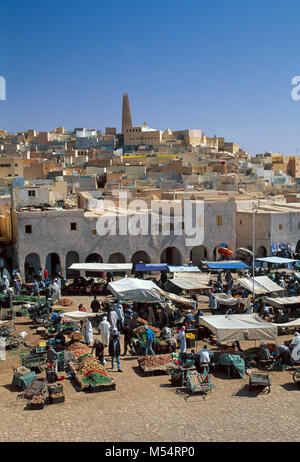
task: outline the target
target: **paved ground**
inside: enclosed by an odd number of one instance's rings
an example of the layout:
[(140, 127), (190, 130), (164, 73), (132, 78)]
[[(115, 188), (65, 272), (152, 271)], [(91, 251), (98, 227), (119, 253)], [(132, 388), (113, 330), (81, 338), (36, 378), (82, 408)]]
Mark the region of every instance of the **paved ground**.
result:
[[(18, 364), (18, 354), (10, 354), (7, 362), (0, 364), (0, 441), (20, 442), (31, 441), (73, 441), (136, 442), (140, 441), (159, 442), (197, 441), (202, 442), (232, 442), (287, 441), (300, 441), (300, 388), (297, 388), (288, 372), (271, 372), (272, 385), (270, 394), (259, 394), (248, 391), (249, 376), (244, 379), (230, 379), (225, 374), (219, 373), (212, 376), (216, 389), (204, 400), (199, 394), (186, 399), (186, 394), (177, 393), (175, 387), (170, 387), (169, 376), (142, 377), (137, 370), (137, 358), (129, 356), (122, 358), (123, 374), (115, 371), (110, 373), (117, 385), (117, 391), (91, 394), (76, 391), (68, 379), (63, 381), (66, 400), (64, 404), (50, 405), (39, 411), (25, 410), (25, 401), (16, 402), (17, 392), (11, 390), (10, 385), (13, 373), (10, 366)], [(89, 306), (91, 298), (85, 297), (86, 306)], [(255, 345), (251, 342), (247, 342), (247, 348)], [(76, 304), (69, 309), (75, 309)]]

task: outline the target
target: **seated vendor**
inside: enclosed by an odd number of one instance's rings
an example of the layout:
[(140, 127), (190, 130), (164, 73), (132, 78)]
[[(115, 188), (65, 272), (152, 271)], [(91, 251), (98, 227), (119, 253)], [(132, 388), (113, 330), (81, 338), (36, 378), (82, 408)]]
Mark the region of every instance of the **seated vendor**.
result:
[(192, 324), (192, 321), (194, 321), (194, 316), (191, 311), (192, 310), (188, 310), (185, 315), (184, 323), (191, 324)]
[(271, 360), (274, 358), (271, 355), (269, 350), (267, 346), (262, 342), (260, 345), (260, 349), (258, 355), (258, 359), (263, 360)]

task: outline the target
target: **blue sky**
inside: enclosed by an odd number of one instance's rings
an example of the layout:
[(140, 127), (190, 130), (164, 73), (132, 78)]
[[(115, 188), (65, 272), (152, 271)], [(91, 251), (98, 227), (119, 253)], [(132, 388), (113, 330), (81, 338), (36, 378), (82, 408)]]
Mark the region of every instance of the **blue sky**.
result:
[(104, 129), (111, 126), (121, 127), (122, 94), (128, 91), (134, 124), (142, 124), (145, 120), (151, 127), (163, 129), (201, 128), (207, 136), (223, 136), (229, 141), (235, 141), (252, 154), (267, 151), (300, 154), (300, 134), (299, 127), (300, 101), (294, 102), (291, 97), (291, 79), (300, 73), (300, 29), (298, 24), (300, 13), (300, 1), (253, 0), (248, 2), (239, 0), (152, 0), (148, 2), (133, 0), (74, 0), (52, 1), (30, 0), (0, 0), (0, 75), (5, 77), (7, 84), (7, 101), (0, 101), (0, 127), (10, 131), (30, 129), (49, 130), (62, 125), (69, 129), (76, 127)]

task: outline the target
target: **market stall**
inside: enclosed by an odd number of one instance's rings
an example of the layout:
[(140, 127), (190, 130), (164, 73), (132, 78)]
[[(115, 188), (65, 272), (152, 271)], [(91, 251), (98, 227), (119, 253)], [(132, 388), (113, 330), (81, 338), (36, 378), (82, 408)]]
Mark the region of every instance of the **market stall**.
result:
[(224, 270), (222, 271), (228, 270), (232, 270), (249, 269), (249, 266), (240, 260), (227, 260), (225, 261), (201, 261), (201, 265), (205, 268), (210, 271), (219, 270)]
[(140, 279), (132, 278), (125, 278), (115, 282), (108, 283), (108, 288), (117, 300), (130, 301), (145, 303), (164, 303), (165, 299), (168, 299), (177, 303), (184, 303), (182, 304), (192, 305), (193, 301), (189, 299), (172, 294), (164, 291), (157, 286), (154, 282)]
[(228, 309), (228, 307), (232, 307), (235, 312), (237, 313), (241, 313), (245, 312), (248, 307), (249, 309), (249, 307), (251, 303), (250, 298), (235, 298), (231, 296), (224, 293), (214, 293), (213, 296), (216, 299), (218, 303), (218, 311), (222, 312)]
[[(269, 278), (266, 276), (257, 276), (253, 278), (249, 277), (243, 278), (239, 278), (238, 277), (237, 282), (244, 287), (251, 293), (253, 292), (253, 287), (255, 295), (263, 295), (268, 293), (279, 292), (283, 292), (284, 290), (282, 287), (275, 283)], [(254, 282), (253, 284), (253, 280), (254, 278)]]
[(199, 318), (199, 324), (208, 328), (216, 337), (218, 342), (242, 340), (261, 340), (272, 341), (277, 340), (277, 326), (265, 321), (256, 314), (238, 314), (234, 315), (203, 316)]

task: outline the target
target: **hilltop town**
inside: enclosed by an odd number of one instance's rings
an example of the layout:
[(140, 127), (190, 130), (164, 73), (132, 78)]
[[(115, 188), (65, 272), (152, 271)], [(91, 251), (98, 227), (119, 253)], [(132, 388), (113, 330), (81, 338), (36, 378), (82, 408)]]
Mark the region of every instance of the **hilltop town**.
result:
[[(10, 271), (19, 266), (22, 277), (27, 278), (27, 271), (31, 264), (37, 272), (40, 267), (48, 267), (51, 276), (58, 267), (64, 277), (75, 275), (69, 268), (71, 264), (81, 262), (135, 263), (141, 260), (145, 262), (165, 262), (169, 264), (199, 264), (201, 260), (216, 260), (218, 246), (225, 241), (234, 251), (240, 247), (252, 250), (252, 230), (253, 206), (255, 206), (256, 257), (265, 257), (271, 255), (292, 256), (300, 252), (300, 157), (268, 152), (251, 156), (234, 141), (215, 136), (207, 136), (201, 129), (163, 130), (150, 128), (146, 123), (137, 126), (133, 125), (128, 95), (124, 93), (122, 111), (122, 133), (117, 133), (117, 128), (107, 127), (104, 132), (98, 129), (76, 128), (70, 131), (61, 126), (44, 133), (31, 129), (16, 133), (0, 130), (0, 190), (0, 232), (2, 247), (1, 255)], [(106, 204), (108, 200), (118, 203), (118, 194), (125, 191), (129, 200), (143, 200), (147, 207), (139, 212), (142, 216), (152, 214), (154, 202), (159, 216), (159, 208), (181, 205), (187, 200), (204, 202), (204, 241), (189, 247), (185, 244), (183, 212), (176, 216), (174, 229), (174, 212), (168, 231), (158, 224), (158, 237), (150, 231), (131, 236), (116, 231), (114, 238), (109, 234), (98, 236), (97, 221), (102, 214), (115, 215), (118, 224), (121, 215), (131, 216), (128, 210), (107, 210)], [(182, 233), (175, 232), (181, 225)]]

